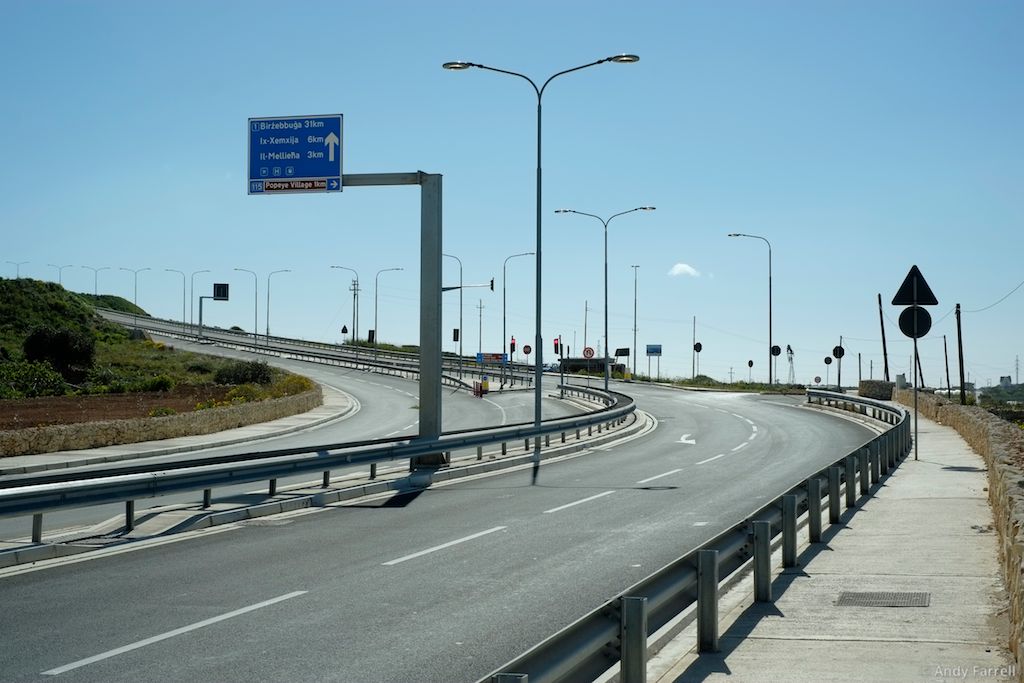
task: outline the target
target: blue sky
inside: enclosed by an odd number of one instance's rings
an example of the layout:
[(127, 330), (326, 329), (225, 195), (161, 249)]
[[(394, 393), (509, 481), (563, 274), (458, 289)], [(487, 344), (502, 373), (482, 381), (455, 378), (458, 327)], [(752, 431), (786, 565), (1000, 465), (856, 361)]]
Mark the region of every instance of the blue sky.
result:
[[(604, 64), (553, 80), (543, 98), (543, 330), (546, 359), (557, 334), (578, 355), (586, 335), (589, 346), (603, 345), (603, 245), (599, 221), (553, 210), (564, 207), (603, 216), (650, 204), (658, 210), (620, 216), (609, 227), (610, 348), (633, 346), (633, 264), (637, 269), (637, 338), (646, 370), (645, 344), (662, 344), (661, 374), (690, 376), (694, 316), (702, 373), (721, 379), (767, 376), (768, 309), (766, 244), (725, 235), (733, 231), (765, 236), (773, 247), (773, 342), (793, 347), (795, 380), (806, 383), (825, 374), (824, 358), (843, 336), (845, 379), (883, 374), (877, 296), (882, 293), (892, 374), (909, 371), (912, 346), (895, 325), (901, 308), (889, 304), (911, 265), (917, 264), (940, 301), (920, 351), (927, 383), (944, 382), (943, 334), (947, 339), (956, 386), (955, 303), (962, 303), (967, 373), (980, 385), (1012, 374), (1024, 337), (1024, 288), (988, 308), (1020, 284), (1024, 189), (1024, 3), (1004, 1), (612, 2), (421, 3), (281, 2), (7, 2), (2, 8), (6, 32), (0, 48), (5, 163), (0, 166), (0, 277), (31, 276), (62, 281), (70, 290), (91, 291), (97, 266), (100, 291), (133, 298), (133, 275), (119, 268), (152, 268), (138, 275), (138, 303), (156, 316), (181, 317), (183, 272), (195, 276), (196, 296), (221, 281), (232, 284), (231, 301), (206, 304), (206, 322), (252, 330), (255, 304), (260, 331), (265, 330), (267, 273), (288, 268), (272, 278), (270, 329), (275, 334), (338, 342), (351, 319), (350, 274), (330, 265), (354, 267), (362, 279), (361, 332), (373, 326), (374, 279), (381, 268), (405, 268), (381, 274), (377, 321), (382, 340), (418, 342), (419, 193), (413, 187), (349, 188), (341, 193), (263, 197), (246, 195), (247, 118), (342, 112), (344, 169), (351, 174), (424, 170), (444, 175), (444, 251), (462, 258), (466, 285), (496, 280), (498, 290), (464, 289), (464, 351), (501, 351), (502, 264), (508, 255), (535, 250), (536, 98), (526, 81), (482, 70), (444, 71), (443, 61), (467, 60), (525, 74), (541, 82), (553, 73), (618, 53), (639, 54), (637, 65)], [(534, 335), (534, 259), (518, 257), (508, 262), (507, 325), (521, 346)], [(445, 349), (459, 320), (458, 293), (444, 294)], [(459, 282), (456, 261), (445, 258), (445, 284)], [(784, 354), (777, 375), (789, 377)]]

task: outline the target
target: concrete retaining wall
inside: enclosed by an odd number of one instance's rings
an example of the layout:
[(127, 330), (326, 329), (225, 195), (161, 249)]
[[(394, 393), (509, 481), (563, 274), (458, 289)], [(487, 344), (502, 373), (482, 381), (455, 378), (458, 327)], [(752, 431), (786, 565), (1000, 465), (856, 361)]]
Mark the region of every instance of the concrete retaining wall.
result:
[[(1010, 600), (1010, 619), (1011, 631), (1008, 645), (1019, 663), (1024, 657), (1024, 430), (991, 414), (977, 406), (962, 406), (944, 397), (922, 393), (918, 394), (918, 407), (922, 415), (942, 424), (953, 427), (984, 460), (987, 466), (989, 483), (988, 492), (999, 537), (1000, 559)], [(905, 406), (913, 406), (913, 391), (897, 391), (897, 400)]]
[(312, 390), (297, 395), (160, 417), (115, 420), (37, 427), (8, 431), (0, 431), (0, 456), (24, 455), (84, 449), (193, 435), (207, 434), (277, 419), (305, 412), (321, 405), (323, 401), (322, 391), (319, 385)]

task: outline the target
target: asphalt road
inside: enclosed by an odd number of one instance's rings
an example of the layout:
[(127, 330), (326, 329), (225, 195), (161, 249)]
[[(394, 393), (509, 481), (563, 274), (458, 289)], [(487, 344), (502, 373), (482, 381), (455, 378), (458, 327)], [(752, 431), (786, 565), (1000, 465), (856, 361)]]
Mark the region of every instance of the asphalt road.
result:
[(648, 435), (543, 466), (538, 485), (531, 486), (528, 469), (436, 486), (429, 490), (231, 525), (123, 552), (56, 564), (0, 571), (1, 679), (94, 681), (271, 680), (400, 681), (473, 681), (755, 510), (804, 477), (871, 438), (871, 431), (851, 421), (803, 408), (797, 399), (725, 394), (700, 394), (624, 385), (659, 423)]

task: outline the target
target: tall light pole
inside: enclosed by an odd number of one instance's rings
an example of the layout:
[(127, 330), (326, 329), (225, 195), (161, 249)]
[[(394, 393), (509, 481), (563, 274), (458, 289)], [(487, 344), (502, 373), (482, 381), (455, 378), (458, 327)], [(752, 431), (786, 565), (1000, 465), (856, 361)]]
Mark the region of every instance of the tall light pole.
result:
[(194, 303), (195, 299), (194, 294), (194, 281), (195, 275), (203, 273), (208, 273), (212, 271), (205, 269), (203, 270), (199, 270), (191, 273), (189, 293), (189, 324), (192, 325), (194, 321), (193, 314), (194, 316)]
[(459, 378), (461, 379), (463, 375), (463, 345), (463, 289), (463, 266), (460, 258), (450, 254), (442, 254), (443, 256), (455, 259), (459, 265)]
[[(536, 255), (534, 252), (525, 252), (523, 253), (515, 254), (507, 257), (504, 261), (502, 275), (503, 318), (502, 333), (502, 350), (503, 354), (507, 353), (508, 340), (506, 326), (506, 271), (508, 261), (513, 258)], [(507, 365), (507, 361), (503, 366), (503, 372)]]
[(258, 343), (258, 277), (256, 272), (242, 268), (233, 268), (234, 271), (245, 272), (251, 274), (254, 279), (254, 325), (253, 329), (254, 345)]
[(769, 334), (768, 367), (769, 385), (773, 384), (772, 373), (772, 347), (773, 343), (772, 338), (772, 250), (770, 241), (763, 236), (741, 233), (729, 233), (728, 237), (743, 237), (757, 239), (764, 241), (768, 247), (768, 300), (769, 304), (768, 309)]
[[(375, 354), (379, 342), (378, 313), (379, 275), (384, 272), (401, 271), (405, 269), (400, 267), (382, 269), (377, 272), (375, 278), (374, 303), (374, 345), (373, 343)], [(460, 330), (460, 343), (462, 336)]]
[(73, 264), (64, 265), (48, 264), (48, 266), (53, 267), (58, 269), (58, 284), (62, 286), (62, 272), (64, 268), (73, 267)]
[(29, 261), (13, 262), (15, 261), (6, 261), (6, 263), (11, 264), (16, 266), (16, 279), (20, 279), (20, 266), (29, 263)]
[[(151, 270), (149, 267), (138, 269), (133, 269), (121, 267), (120, 270), (121, 270), (133, 273), (134, 279), (133, 305), (138, 309), (137, 302), (137, 289), (138, 273)], [(132, 312), (135, 319), (137, 328), (137, 310)]]
[(640, 265), (631, 265), (631, 267), (634, 271), (634, 310), (633, 341), (633, 347), (632, 352), (633, 356), (631, 360), (632, 373), (635, 377), (636, 371), (636, 362), (638, 362), (637, 349), (637, 276)]
[[(537, 137), (536, 198), (536, 216), (535, 315), (535, 344), (536, 356), (534, 396), (535, 407), (534, 424), (539, 431), (542, 419), (542, 409), (543, 347), (541, 330), (542, 324), (542, 140), (542, 96), (549, 83), (557, 77), (607, 62), (622, 63), (634, 63), (639, 61), (639, 56), (631, 54), (620, 54), (558, 72), (549, 77), (539, 88), (531, 78), (519, 73), (469, 62), (457, 61), (444, 63), (443, 68), (456, 71), (469, 69), (473, 67), (517, 77), (526, 80), (535, 90), (537, 101), (536, 127)], [(541, 438), (538, 434), (535, 438), (533, 465), (533, 481), (535, 482), (539, 471)]]
[(348, 267), (337, 265), (332, 265), (331, 268), (336, 269), (340, 269), (352, 272), (355, 277), (352, 288), (353, 294), (353, 314), (352, 333), (351, 340), (353, 345), (358, 338), (357, 333), (358, 309), (358, 295), (360, 290), (359, 285), (359, 276), (356, 270)]
[(653, 211), (656, 207), (650, 206), (638, 207), (612, 215), (607, 220), (596, 215), (570, 209), (558, 209), (554, 213), (572, 213), (597, 219), (603, 224), (604, 240), (604, 360), (604, 389), (607, 393), (609, 389), (610, 368), (609, 357), (608, 322), (608, 224), (616, 217), (638, 211)]
[(183, 330), (184, 332), (185, 321), (186, 299), (186, 277), (185, 273), (179, 270), (164, 268), (165, 272), (174, 272), (180, 274), (182, 277), (182, 290), (183, 294), (182, 307), (182, 320)]
[(281, 270), (271, 271), (267, 277), (267, 303), (265, 311), (266, 323), (266, 341), (269, 346), (269, 319), (270, 303), (271, 279), (272, 275), (279, 273), (291, 272), (290, 268)]
[(111, 269), (111, 267), (101, 267), (97, 268), (83, 265), (82, 268), (92, 270), (94, 273), (94, 296), (98, 296), (98, 272), (104, 270)]

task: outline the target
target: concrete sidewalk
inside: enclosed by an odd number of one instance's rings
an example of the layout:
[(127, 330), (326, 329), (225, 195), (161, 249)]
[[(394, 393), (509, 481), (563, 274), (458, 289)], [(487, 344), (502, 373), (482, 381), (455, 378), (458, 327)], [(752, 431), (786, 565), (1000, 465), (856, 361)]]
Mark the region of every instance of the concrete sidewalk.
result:
[(323, 385), (323, 405), (306, 412), (270, 421), (208, 434), (126, 444), (90, 449), (64, 451), (33, 455), (0, 457), (0, 476), (103, 463), (107, 462), (188, 452), (213, 447), (231, 445), (288, 434), (324, 424), (351, 414), (360, 406), (351, 396), (337, 389)]
[[(695, 627), (688, 628), (648, 663), (649, 682), (715, 681), (987, 681), (1020, 680), (1007, 647), (1009, 625), (1006, 594), (997, 561), (997, 540), (986, 492), (988, 484), (983, 461), (953, 429), (922, 418), (919, 423), (919, 461), (911, 453), (894, 472), (872, 487), (872, 494), (844, 513), (839, 524), (829, 526), (826, 506), (822, 544), (802, 546), (798, 567), (782, 570), (778, 553), (774, 557), (773, 603), (753, 603), (752, 578), (746, 578), (720, 598), (720, 653), (696, 655)], [(912, 593), (927, 593), (925, 607), (839, 606), (840, 593), (886, 593), (889, 600), (910, 599)]]

